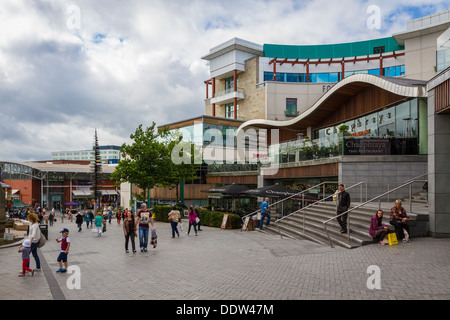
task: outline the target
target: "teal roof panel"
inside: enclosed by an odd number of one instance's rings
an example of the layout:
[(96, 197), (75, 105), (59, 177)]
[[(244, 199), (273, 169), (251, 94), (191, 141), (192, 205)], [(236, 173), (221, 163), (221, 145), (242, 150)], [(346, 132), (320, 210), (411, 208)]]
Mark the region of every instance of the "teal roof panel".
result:
[(264, 57), (283, 59), (285, 58), (292, 59), (317, 59), (321, 58), (324, 59), (350, 57), (370, 55), (376, 53), (374, 50), (375, 47), (385, 47), (384, 52), (390, 52), (404, 50), (404, 46), (399, 46), (393, 37), (376, 39), (356, 42), (335, 44), (317, 45), (287, 45), (265, 44), (263, 46), (263, 51)]

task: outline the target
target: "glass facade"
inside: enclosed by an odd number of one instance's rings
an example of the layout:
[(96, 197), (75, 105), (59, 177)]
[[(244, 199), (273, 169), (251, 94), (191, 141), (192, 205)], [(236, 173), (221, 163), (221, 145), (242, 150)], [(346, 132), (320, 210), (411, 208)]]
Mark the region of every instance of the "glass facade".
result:
[[(294, 82), (307, 83), (305, 82), (314, 83), (333, 83), (338, 82), (343, 79), (341, 79), (342, 75), (340, 72), (320, 73), (309, 73), (309, 79), (307, 79), (307, 73), (281, 73), (276, 72), (276, 82)], [(405, 65), (397, 66), (383, 68), (383, 72), (385, 76), (393, 77), (404, 76), (405, 74)], [(352, 71), (344, 72), (344, 77), (350, 76), (354, 74), (365, 74), (380, 75), (380, 68), (375, 69)], [(273, 72), (264, 72), (264, 81), (273, 81)]]
[(178, 129), (171, 130), (169, 131), (174, 132), (178, 131), (183, 135), (183, 139), (193, 143), (197, 146), (207, 146), (212, 143), (217, 143), (217, 139), (220, 137), (222, 140), (222, 144), (224, 147), (228, 146), (232, 147), (236, 147), (235, 134), (238, 127), (225, 125), (213, 124), (199, 122), (195, 124)]
[(427, 154), (428, 146), (427, 131), (427, 103), (425, 98), (415, 98), (370, 114), (346, 121), (337, 125), (319, 129), (314, 131), (312, 141), (308, 138), (284, 142), (280, 144), (270, 146), (269, 153), (271, 163), (287, 163), (324, 158), (342, 155), (410, 155)]

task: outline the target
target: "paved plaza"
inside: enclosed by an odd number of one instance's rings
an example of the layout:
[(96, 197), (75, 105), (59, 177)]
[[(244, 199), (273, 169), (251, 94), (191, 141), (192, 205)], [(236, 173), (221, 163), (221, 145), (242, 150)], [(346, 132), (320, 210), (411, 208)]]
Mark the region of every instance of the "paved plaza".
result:
[[(67, 221), (55, 223), (54, 227), (49, 227), (49, 239), (44, 247), (39, 250), (43, 271), (22, 278), (18, 277), (21, 266), (21, 256), (17, 251), (17, 246), (0, 248), (0, 299), (5, 300), (143, 300), (276, 300), (361, 300), (407, 300), (416, 299), (437, 300), (450, 299), (450, 239), (415, 238), (412, 243), (393, 246), (370, 245), (351, 250), (318, 245), (310, 242), (277, 237), (258, 232), (245, 232), (205, 227), (196, 237), (192, 230), (190, 237), (185, 234), (186, 226), (180, 237), (171, 239), (170, 224), (157, 222), (158, 244), (154, 250), (151, 246), (148, 252), (125, 253), (122, 226), (113, 220), (106, 233), (99, 237), (84, 226), (79, 233), (75, 223)], [(64, 226), (69, 229), (71, 242), (69, 257), (69, 266), (76, 266), (79, 272), (61, 274), (55, 273), (58, 268), (57, 258), (60, 245), (54, 240)], [(377, 282), (382, 288), (368, 288)], [(78, 274), (79, 288), (73, 286), (78, 282), (74, 278)], [(35, 267), (35, 260), (31, 257), (31, 268)], [(373, 271), (372, 266), (378, 267), (378, 273)]]

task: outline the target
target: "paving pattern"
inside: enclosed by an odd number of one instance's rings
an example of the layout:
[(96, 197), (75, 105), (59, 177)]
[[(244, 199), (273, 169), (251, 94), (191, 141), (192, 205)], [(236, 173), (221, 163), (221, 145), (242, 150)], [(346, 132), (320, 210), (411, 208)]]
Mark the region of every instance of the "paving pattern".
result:
[[(125, 253), (122, 227), (113, 220), (106, 233), (99, 237), (84, 226), (82, 232), (77, 232), (76, 224), (68, 221), (60, 222), (49, 228), (49, 239), (44, 247), (39, 249), (43, 271), (21, 278), (17, 276), (21, 268), (21, 256), (17, 251), (17, 246), (0, 248), (0, 300), (7, 300), (119, 300), (255, 300), (356, 300), (360, 299), (401, 300), (450, 300), (450, 239), (416, 238), (412, 243), (393, 246), (370, 245), (351, 250), (323, 246), (310, 242), (270, 236), (257, 232), (245, 232), (204, 227), (204, 231), (188, 236), (182, 231), (180, 238), (171, 238), (170, 224), (157, 222), (158, 244), (155, 249), (150, 247), (148, 252)], [(69, 229), (71, 242), (69, 264), (80, 272), (57, 274), (58, 265), (57, 260), (60, 245), (54, 240), (64, 226)], [(378, 266), (378, 273), (367, 269), (371, 266)], [(368, 282), (381, 286), (369, 288)], [(30, 266), (35, 267), (33, 257)]]

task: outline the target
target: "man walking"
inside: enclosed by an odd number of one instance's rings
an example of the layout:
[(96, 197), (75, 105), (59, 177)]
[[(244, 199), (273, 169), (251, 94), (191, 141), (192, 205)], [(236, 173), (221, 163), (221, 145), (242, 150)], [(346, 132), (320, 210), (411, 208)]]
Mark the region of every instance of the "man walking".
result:
[(351, 202), (349, 193), (345, 191), (345, 188), (343, 184), (340, 184), (339, 187), (338, 201), (337, 214), (337, 219), (339, 224), (341, 228), (340, 232), (341, 234), (346, 233), (347, 233), (347, 214), (345, 214), (341, 216), (338, 215), (340, 215), (348, 210), (350, 206), (350, 202)]
[(267, 217), (266, 227), (267, 226), (270, 224), (271, 217), (270, 216), (270, 212), (268, 204), (269, 198), (267, 197), (266, 196), (265, 201), (262, 202), (260, 207), (261, 209), (261, 219), (259, 227), (262, 231), (263, 225), (263, 223), (266, 217)]
[(152, 227), (152, 231), (154, 228), (154, 224), (152, 215), (151, 211), (147, 209), (147, 205), (146, 203), (142, 203), (141, 207), (142, 207), (137, 216), (136, 222), (139, 226), (139, 234), (140, 246), (141, 252), (146, 252), (147, 250), (148, 243), (149, 237), (149, 223), (151, 223)]

